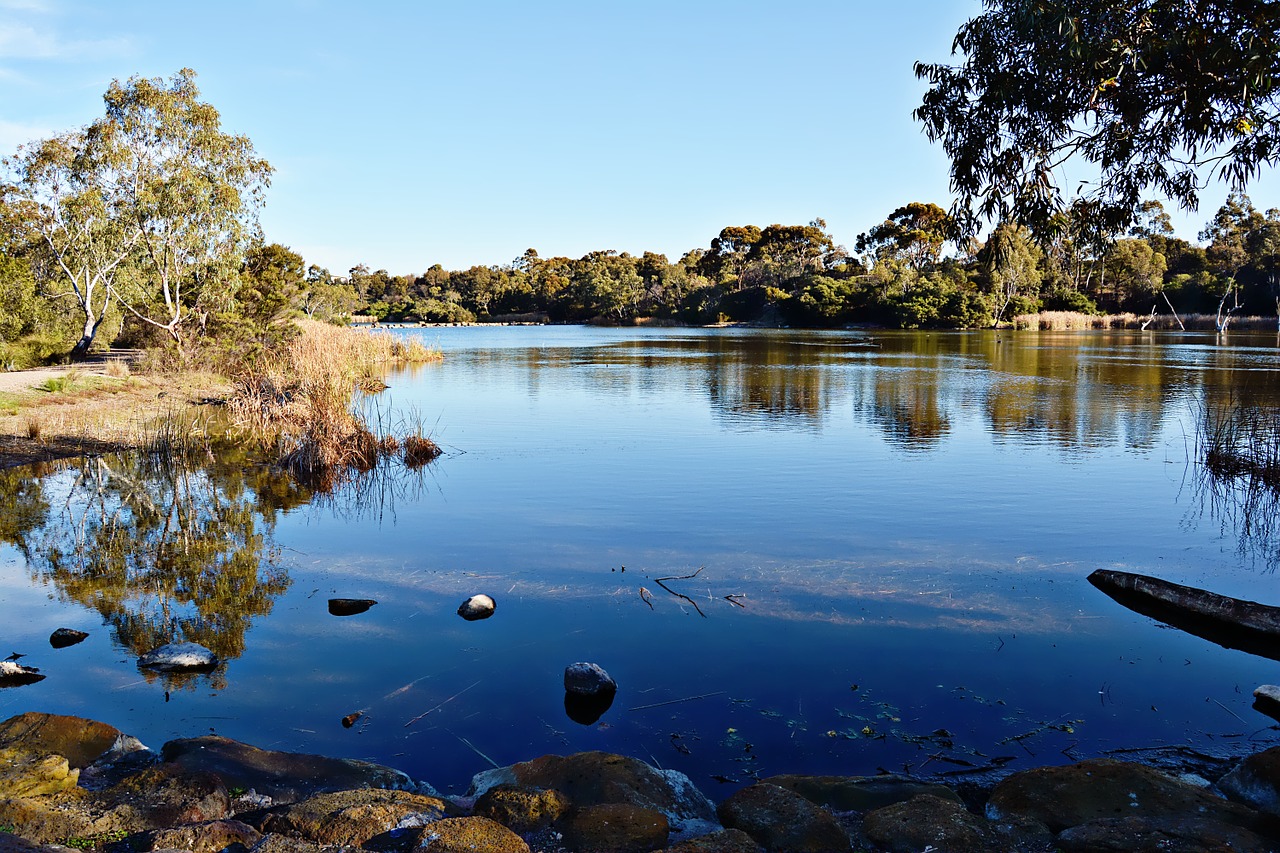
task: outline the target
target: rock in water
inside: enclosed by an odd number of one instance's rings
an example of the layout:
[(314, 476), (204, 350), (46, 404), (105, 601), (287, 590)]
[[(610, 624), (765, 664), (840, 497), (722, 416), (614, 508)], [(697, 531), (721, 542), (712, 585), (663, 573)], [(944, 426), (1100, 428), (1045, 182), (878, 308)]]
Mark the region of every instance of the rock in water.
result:
[(0, 688), (21, 686), (42, 681), (46, 676), (40, 675), (38, 669), (21, 665), (13, 661), (0, 661)]
[(62, 649), (79, 643), (88, 637), (88, 633), (68, 628), (59, 628), (52, 633), (49, 640), (51, 646), (56, 649)]
[(163, 645), (141, 656), (138, 661), (138, 666), (159, 671), (210, 670), (216, 667), (219, 661), (215, 654), (200, 644), (185, 642)]
[(377, 600), (363, 599), (332, 598), (328, 602), (328, 610), (331, 615), (340, 616), (347, 616), (359, 614), (365, 612), (377, 603)]
[(617, 685), (605, 670), (595, 663), (579, 662), (567, 666), (564, 673), (564, 687), (567, 693), (583, 696), (595, 696), (616, 693)]
[(489, 618), (494, 612), (496, 608), (495, 602), (489, 595), (479, 594), (470, 597), (458, 608), (457, 614), (467, 621), (475, 621)]

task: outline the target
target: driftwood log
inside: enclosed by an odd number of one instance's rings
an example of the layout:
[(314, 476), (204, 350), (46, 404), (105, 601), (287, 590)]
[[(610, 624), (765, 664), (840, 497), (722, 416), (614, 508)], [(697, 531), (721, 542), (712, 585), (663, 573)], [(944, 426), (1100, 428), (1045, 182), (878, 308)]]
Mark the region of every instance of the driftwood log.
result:
[(1235, 649), (1280, 661), (1280, 607), (1225, 596), (1143, 575), (1111, 570), (1096, 570), (1088, 576), (1088, 581), (1123, 606), (1164, 623), (1227, 648)]

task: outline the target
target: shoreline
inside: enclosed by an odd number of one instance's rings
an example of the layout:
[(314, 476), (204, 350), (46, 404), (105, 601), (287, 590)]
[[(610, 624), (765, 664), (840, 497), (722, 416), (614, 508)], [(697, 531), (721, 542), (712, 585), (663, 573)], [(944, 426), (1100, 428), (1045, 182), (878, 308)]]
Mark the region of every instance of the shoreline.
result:
[(980, 785), (900, 775), (852, 776), (777, 775), (755, 781), (714, 803), (685, 774), (654, 767), (637, 758), (602, 752), (547, 755), (474, 773), (466, 795), (448, 795), (393, 768), (352, 759), (272, 751), (214, 735), (177, 738), (154, 750), (113, 726), (83, 718), (28, 711), (0, 723), (0, 829), (10, 839), (2, 849), (30, 853), (55, 845), (115, 853), (179, 850), (206, 853), (227, 849), (316, 853), (336, 846), (389, 853), (483, 850), (498, 853), (615, 851), (695, 853), (937, 850), (1006, 851), (1200, 849), (1273, 850), (1280, 839), (1280, 746), (1216, 767), (1194, 763), (1180, 772), (1156, 769), (1146, 762), (1095, 759), (1005, 773)]

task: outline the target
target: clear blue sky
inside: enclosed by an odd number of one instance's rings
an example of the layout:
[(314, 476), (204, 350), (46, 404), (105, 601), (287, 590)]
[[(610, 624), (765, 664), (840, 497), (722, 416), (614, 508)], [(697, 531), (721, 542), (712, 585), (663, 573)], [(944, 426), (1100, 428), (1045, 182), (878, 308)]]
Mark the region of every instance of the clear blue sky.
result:
[[(531, 246), (544, 255), (579, 256), (593, 249), (664, 252), (674, 260), (689, 249), (706, 245), (724, 225), (802, 223), (821, 216), (845, 246), (903, 203), (918, 200), (950, 205), (946, 159), (910, 118), (923, 90), (911, 71), (915, 60), (946, 60), (957, 26), (980, 11), (979, 0), (736, 2), (517, 2), (273, 0), (185, 3), (168, 0), (0, 0), (0, 152), (11, 153), (18, 144), (87, 123), (102, 113), (101, 95), (113, 78), (169, 76), (182, 67), (194, 68), (204, 98), (221, 110), (224, 130), (247, 135), (277, 170), (261, 219), (267, 236), (340, 274), (359, 262), (398, 273), (509, 262)], [(1192, 239), (1226, 193), (1206, 192), (1200, 213), (1174, 217), (1181, 236)], [(1280, 205), (1280, 182), (1272, 175), (1250, 191), (1259, 208)]]

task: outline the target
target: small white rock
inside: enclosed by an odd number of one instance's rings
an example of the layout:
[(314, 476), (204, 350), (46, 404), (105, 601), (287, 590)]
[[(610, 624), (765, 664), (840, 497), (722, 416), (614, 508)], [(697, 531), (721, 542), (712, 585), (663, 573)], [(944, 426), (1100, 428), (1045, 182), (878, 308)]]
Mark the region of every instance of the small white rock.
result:
[(217, 665), (219, 658), (211, 651), (198, 643), (184, 642), (163, 645), (141, 656), (138, 662), (138, 666), (161, 671), (175, 671), (189, 669), (209, 669)]
[(1266, 699), (1280, 704), (1280, 686), (1267, 684), (1263, 684), (1254, 690), (1253, 694), (1255, 698)]
[(457, 614), (467, 621), (475, 621), (488, 618), (493, 615), (496, 605), (494, 599), (487, 595), (479, 594), (470, 597), (458, 608)]

